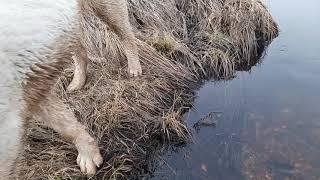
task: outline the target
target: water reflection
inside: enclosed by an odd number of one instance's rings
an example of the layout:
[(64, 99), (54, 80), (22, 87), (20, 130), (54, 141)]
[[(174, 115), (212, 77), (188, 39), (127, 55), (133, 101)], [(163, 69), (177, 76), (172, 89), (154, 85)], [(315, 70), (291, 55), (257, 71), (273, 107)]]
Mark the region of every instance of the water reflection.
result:
[[(195, 108), (189, 113), (184, 116), (192, 132), (194, 143), (178, 149), (178, 152), (172, 152), (165, 157), (163, 165), (156, 173), (153, 179), (206, 180), (239, 180), (243, 179), (256, 180), (281, 180), (285, 179), (300, 180), (313, 180), (320, 179), (320, 113), (319, 109), (320, 101), (320, 83), (320, 59), (318, 43), (320, 39), (318, 31), (320, 27), (320, 13), (318, 9), (320, 2), (316, 0), (310, 0), (306, 2), (287, 0), (278, 1), (274, 0), (265, 1), (275, 18), (280, 25), (282, 32), (279, 37), (271, 46), (261, 65), (243, 70), (249, 70), (249, 72), (238, 72), (236, 78), (228, 82), (208, 83), (198, 92), (198, 97), (195, 103)], [(219, 112), (219, 116), (214, 112)]]

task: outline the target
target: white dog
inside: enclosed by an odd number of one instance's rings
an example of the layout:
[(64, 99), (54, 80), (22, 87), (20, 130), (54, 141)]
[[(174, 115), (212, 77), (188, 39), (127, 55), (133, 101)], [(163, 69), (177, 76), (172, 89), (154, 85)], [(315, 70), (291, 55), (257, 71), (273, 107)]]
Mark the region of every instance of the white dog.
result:
[[(7, 179), (13, 163), (18, 153), (20, 137), (20, 131), (22, 123), (19, 114), (21, 105), (20, 82), (22, 73), (18, 71), (25, 71), (29, 65), (34, 63), (31, 59), (37, 59), (29, 55), (28, 50), (36, 52), (50, 43), (53, 39), (59, 35), (63, 28), (67, 28), (71, 17), (76, 13), (76, 0), (1, 0), (0, 3), (0, 179)], [(23, 56), (29, 56), (27, 62)]]
[[(89, 58), (86, 54), (93, 54), (96, 52), (100, 55), (107, 51), (106, 47), (97, 48), (97, 44), (105, 42), (105, 38), (104, 33), (108, 30), (107, 26), (118, 35), (124, 46), (124, 52), (128, 61), (128, 72), (130, 76), (139, 76), (142, 72), (134, 36), (129, 21), (126, 0), (77, 0), (77, 2), (64, 0), (56, 1), (15, 0), (13, 1), (5, 0), (0, 3), (0, 7), (5, 8), (0, 14), (3, 19), (0, 20), (0, 34), (1, 60), (5, 66), (2, 70), (4, 82), (1, 81), (2, 94), (3, 108), (0, 133), (2, 142), (0, 158), (1, 167), (0, 172), (5, 175), (9, 172), (19, 149), (20, 131), (22, 123), (18, 115), (21, 105), (19, 88), (18, 86), (20, 77), (18, 71), (23, 73), (26, 70), (22, 67), (27, 67), (35, 61), (34, 52), (40, 52), (40, 49), (50, 42), (65, 29), (68, 29), (69, 25), (74, 25), (68, 17), (76, 17), (75, 22), (80, 25), (78, 29), (71, 28), (75, 31), (70, 34), (73, 40), (69, 42), (67, 38), (65, 39), (67, 43), (61, 42), (59, 48), (53, 51), (51, 60), (55, 59), (59, 61), (65, 59), (67, 55), (71, 58), (70, 54), (74, 53), (76, 66), (74, 78), (68, 89), (73, 90), (79, 89), (84, 85), (86, 68), (87, 62)], [(73, 113), (64, 103), (53, 97), (45, 97), (46, 92), (38, 92), (46, 89), (43, 85), (48, 85), (46, 78), (51, 77), (52, 73), (48, 76), (47, 72), (43, 72), (36, 71), (34, 75), (38, 76), (40, 79), (29, 76), (27, 84), (24, 88), (24, 99), (25, 107), (22, 111), (23, 118), (27, 119), (36, 117), (45, 123), (56, 131), (62, 136), (68, 139), (75, 144), (79, 153), (77, 160), (82, 172), (89, 174), (95, 174), (97, 166), (100, 166), (103, 161), (96, 141), (91, 137), (84, 126), (78, 122)], [(73, 16), (78, 9), (79, 16)], [(69, 49), (64, 46), (71, 43)], [(101, 58), (109, 58), (104, 55)], [(60, 62), (58, 67), (63, 66)], [(100, 26), (93, 26), (100, 23)], [(74, 4), (78, 4), (77, 8)]]

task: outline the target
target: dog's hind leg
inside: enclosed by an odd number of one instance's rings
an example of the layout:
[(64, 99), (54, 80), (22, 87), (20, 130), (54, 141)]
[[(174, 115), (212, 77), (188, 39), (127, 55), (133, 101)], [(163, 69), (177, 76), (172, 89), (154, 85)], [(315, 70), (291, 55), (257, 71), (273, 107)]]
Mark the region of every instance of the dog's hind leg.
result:
[[(133, 32), (131, 25), (129, 21), (129, 15), (127, 5), (127, 1), (125, 0), (95, 0), (96, 4), (96, 8), (97, 14), (102, 20), (104, 22), (115, 32), (116, 32), (122, 42), (124, 48), (124, 52), (127, 58), (128, 62), (128, 72), (130, 76), (138, 76), (142, 74), (142, 70), (138, 54), (138, 49), (136, 43), (136, 39)], [(101, 1), (98, 4), (97, 1)]]
[(48, 126), (65, 138), (74, 143), (78, 151), (77, 162), (82, 172), (91, 175), (96, 173), (96, 169), (102, 164), (103, 160), (97, 143), (93, 137), (91, 137), (87, 131), (85, 126), (78, 122), (73, 112), (69, 109), (67, 105), (57, 98), (50, 95), (47, 101), (43, 101), (40, 106), (41, 108), (39, 115), (40, 117), (46, 124)]
[(79, 46), (78, 50), (75, 53), (73, 57), (75, 66), (74, 74), (72, 82), (69, 85), (67, 89), (69, 92), (81, 89), (85, 84), (86, 80), (87, 65), (89, 60), (85, 48), (84, 50), (83, 46)]

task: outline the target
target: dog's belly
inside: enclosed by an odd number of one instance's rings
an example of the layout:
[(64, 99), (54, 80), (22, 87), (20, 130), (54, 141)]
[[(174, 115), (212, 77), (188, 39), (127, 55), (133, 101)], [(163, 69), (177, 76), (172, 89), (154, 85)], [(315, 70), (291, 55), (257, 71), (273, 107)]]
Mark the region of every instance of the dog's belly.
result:
[[(0, 179), (6, 179), (9, 169), (17, 154), (17, 150), (19, 146), (20, 132), (22, 123), (19, 117), (19, 110), (22, 104), (20, 100), (21, 96), (20, 82), (22, 76), (19, 71), (25, 72), (28, 66), (34, 63), (36, 58), (32, 58), (32, 52), (37, 52), (42, 48), (49, 44), (54, 38), (58, 36), (63, 29), (67, 28), (70, 23), (71, 19), (76, 11), (76, 0), (1, 0), (0, 3), (0, 87)], [(26, 60), (25, 56), (29, 58)]]

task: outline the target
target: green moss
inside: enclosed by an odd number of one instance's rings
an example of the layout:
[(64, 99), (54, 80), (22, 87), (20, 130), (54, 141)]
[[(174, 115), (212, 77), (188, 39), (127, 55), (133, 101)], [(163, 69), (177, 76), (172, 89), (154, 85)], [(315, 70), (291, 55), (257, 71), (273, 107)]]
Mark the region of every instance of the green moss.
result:
[(175, 47), (175, 41), (172, 37), (165, 35), (163, 36), (154, 36), (147, 40), (147, 43), (154, 47), (158, 52), (165, 54), (169, 54), (174, 51)]

